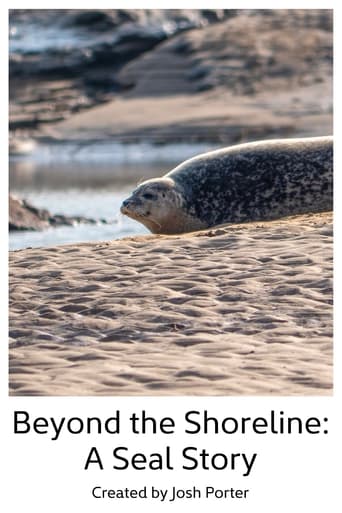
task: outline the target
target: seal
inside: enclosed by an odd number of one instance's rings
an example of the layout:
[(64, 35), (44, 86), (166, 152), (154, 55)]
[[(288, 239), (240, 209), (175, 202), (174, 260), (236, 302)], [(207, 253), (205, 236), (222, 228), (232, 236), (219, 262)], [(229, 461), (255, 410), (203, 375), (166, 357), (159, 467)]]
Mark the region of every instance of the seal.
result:
[(133, 192), (131, 196), (122, 203), (121, 212), (145, 225), (152, 233), (173, 234), (194, 231), (226, 223), (239, 223), (251, 221), (271, 220), (290, 215), (332, 210), (333, 200), (333, 136), (270, 140), (241, 144), (199, 155), (184, 162), (162, 177), (144, 181)]

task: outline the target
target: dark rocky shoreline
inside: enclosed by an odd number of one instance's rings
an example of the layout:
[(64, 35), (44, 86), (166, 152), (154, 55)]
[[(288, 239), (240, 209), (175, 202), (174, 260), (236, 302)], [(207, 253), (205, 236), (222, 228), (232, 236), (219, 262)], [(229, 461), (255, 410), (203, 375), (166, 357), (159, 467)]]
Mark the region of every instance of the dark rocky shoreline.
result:
[(9, 231), (29, 231), (27, 230), (38, 231), (51, 227), (66, 226), (73, 226), (76, 224), (105, 224), (108, 222), (103, 219), (97, 220), (80, 216), (52, 215), (48, 210), (37, 208), (24, 199), (21, 200), (10, 195), (9, 198)]
[[(324, 9), (292, 10), (268, 9), (242, 10), (231, 9), (219, 10), (175, 10), (171, 9), (157, 10), (58, 10), (10, 10), (10, 24), (12, 28), (29, 27), (60, 32), (71, 31), (75, 41), (71, 44), (50, 46), (39, 50), (11, 51), (9, 63), (10, 79), (10, 132), (13, 137), (39, 137), (47, 125), (54, 126), (78, 113), (121, 97), (135, 98), (175, 96), (183, 94), (196, 97), (208, 92), (213, 94), (228, 91), (236, 97), (236, 102), (245, 97), (252, 98), (265, 91), (276, 94), (330, 81), (332, 74), (332, 10)], [(170, 133), (177, 135), (177, 127), (171, 125), (165, 141), (170, 142)]]
[(10, 23), (13, 27), (28, 24), (39, 27), (54, 27), (62, 32), (66, 30), (74, 30), (75, 38), (80, 37), (79, 46), (69, 47), (47, 48), (42, 51), (12, 51), (9, 58), (10, 94), (10, 114), (9, 127), (11, 132), (20, 132), (26, 134), (33, 134), (47, 123), (56, 123), (73, 114), (111, 100), (115, 95), (133, 88), (135, 83), (118, 80), (117, 75), (120, 69), (141, 55), (152, 50), (162, 42), (184, 31), (209, 25), (231, 17), (235, 11), (231, 10), (129, 10), (125, 9), (111, 10), (10, 10)]

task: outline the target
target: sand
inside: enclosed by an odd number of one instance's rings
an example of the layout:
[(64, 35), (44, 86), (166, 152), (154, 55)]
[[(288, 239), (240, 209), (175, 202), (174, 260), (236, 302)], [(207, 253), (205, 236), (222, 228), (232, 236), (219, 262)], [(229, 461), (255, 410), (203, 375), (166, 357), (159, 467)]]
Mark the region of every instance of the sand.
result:
[[(327, 9), (253, 10), (243, 9), (222, 17), (219, 22), (204, 24), (199, 28), (178, 32), (138, 55), (129, 57), (124, 46), (119, 65), (111, 52), (116, 48), (107, 47), (108, 56), (95, 64), (91, 59), (85, 67), (80, 53), (64, 48), (65, 58), (61, 59), (46, 52), (39, 57), (30, 55), (21, 56), (19, 61), (12, 58), (10, 117), (11, 137), (11, 150), (15, 153), (27, 151), (29, 146), (35, 143), (78, 142), (83, 145), (93, 141), (169, 143), (202, 141), (219, 147), (264, 138), (313, 136), (331, 134), (333, 106), (332, 83), (332, 56), (333, 52), (332, 11)], [(160, 26), (166, 12), (148, 11), (157, 21), (155, 27)], [(89, 38), (89, 52), (97, 40), (94, 35)], [(132, 11), (142, 22), (143, 11)], [(176, 13), (170, 11), (167, 16), (170, 23)], [(131, 45), (139, 45), (139, 40), (135, 42), (133, 30)], [(190, 11), (175, 16), (192, 16)]]
[(250, 97), (236, 97), (231, 93), (221, 89), (215, 91), (189, 96), (179, 94), (171, 97), (147, 97), (139, 98), (124, 96), (106, 104), (75, 115), (57, 125), (47, 127), (43, 138), (44, 142), (47, 135), (57, 141), (93, 142), (99, 140), (129, 143), (144, 140), (152, 143), (212, 141), (219, 147), (239, 142), (281, 137), (295, 137), (332, 135), (332, 120), (331, 111), (321, 113), (332, 92), (323, 84), (313, 86), (308, 86), (292, 91), (280, 92), (275, 96), (266, 92)]
[(277, 221), (222, 227), (183, 236), (144, 236), (114, 241), (22, 250), (10, 253), (10, 395), (113, 395), (331, 395), (332, 386), (332, 213), (290, 217)]
[(318, 136), (332, 133), (332, 40), (331, 13), (327, 10), (312, 11), (298, 10), (283, 11), (275, 9), (266, 14), (260, 10), (256, 16), (241, 10), (237, 16), (202, 28), (183, 32), (163, 42), (124, 65), (115, 77), (119, 82), (130, 86), (102, 105), (74, 114), (64, 121), (42, 127), (41, 136), (59, 141), (79, 141), (83, 143), (95, 140), (119, 141), (124, 142), (146, 141), (159, 143), (204, 141), (226, 146), (242, 141), (266, 138), (285, 137)]

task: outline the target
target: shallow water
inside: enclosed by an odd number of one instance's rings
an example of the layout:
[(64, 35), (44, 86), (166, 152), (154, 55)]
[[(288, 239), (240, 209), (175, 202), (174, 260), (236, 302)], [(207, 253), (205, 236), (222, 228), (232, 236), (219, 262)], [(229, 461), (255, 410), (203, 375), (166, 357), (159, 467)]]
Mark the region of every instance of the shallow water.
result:
[(146, 179), (163, 175), (185, 159), (209, 149), (209, 145), (180, 145), (148, 147), (144, 144), (126, 146), (98, 144), (76, 150), (74, 145), (57, 145), (53, 147), (38, 147), (29, 155), (10, 158), (10, 190), (15, 196), (26, 199), (35, 206), (48, 209), (52, 214), (61, 214), (73, 216), (83, 216), (99, 220), (104, 219), (107, 224), (65, 226), (37, 232), (11, 232), (9, 238), (10, 250), (32, 247), (48, 246), (85, 241), (110, 240), (132, 235), (150, 233), (144, 226), (120, 214), (120, 205), (138, 183)]
[(98, 188), (93, 190), (86, 188), (73, 188), (65, 191), (48, 189), (44, 187), (37, 189), (26, 187), (16, 188), (12, 191), (16, 196), (25, 198), (37, 207), (46, 208), (53, 214), (63, 213), (65, 215), (91, 217), (97, 219), (105, 219), (107, 224), (99, 223), (95, 225), (80, 224), (73, 226), (63, 226), (36, 232), (31, 231), (19, 232), (11, 232), (9, 238), (9, 249), (13, 250), (28, 247), (53, 246), (61, 244), (90, 241), (115, 239), (130, 235), (148, 233), (144, 226), (120, 214), (119, 209), (122, 202), (129, 192), (129, 188), (116, 189), (114, 184), (108, 184), (108, 188)]
[[(27, 166), (27, 162), (12, 162), (10, 168), (10, 187), (11, 193), (18, 197), (26, 199), (35, 206), (48, 209), (52, 214), (61, 214), (73, 216), (83, 216), (100, 220), (104, 219), (108, 224), (65, 226), (53, 228), (39, 232), (10, 232), (9, 245), (11, 250), (27, 247), (47, 246), (84, 241), (103, 240), (108, 240), (138, 233), (147, 233), (146, 229), (141, 224), (121, 215), (120, 206), (123, 200), (135, 186), (136, 182), (130, 174), (130, 170), (123, 164), (115, 167), (93, 163), (81, 163), (65, 162), (54, 165), (47, 163)], [(147, 171), (154, 172), (156, 177), (160, 172), (158, 165), (153, 171), (140, 167), (139, 171), (142, 176), (147, 176)]]

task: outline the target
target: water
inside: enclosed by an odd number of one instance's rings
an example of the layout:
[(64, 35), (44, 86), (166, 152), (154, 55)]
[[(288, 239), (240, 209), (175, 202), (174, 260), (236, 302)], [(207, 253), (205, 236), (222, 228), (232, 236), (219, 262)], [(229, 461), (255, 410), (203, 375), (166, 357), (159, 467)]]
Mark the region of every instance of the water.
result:
[(60, 214), (106, 220), (107, 224), (65, 226), (37, 232), (11, 232), (9, 238), (10, 250), (32, 247), (52, 246), (63, 244), (90, 241), (101, 241), (117, 239), (127, 236), (150, 233), (144, 226), (120, 214), (121, 203), (139, 182), (149, 178), (163, 175), (185, 159), (212, 148), (208, 145), (201, 144), (191, 145), (180, 144), (167, 146), (153, 146), (145, 144), (127, 145), (117, 145), (106, 143), (77, 147), (74, 143), (51, 146), (37, 146), (33, 152), (28, 155), (10, 158), (10, 190), (15, 196), (26, 199), (35, 206), (48, 209), (52, 214)]
[(177, 15), (173, 18), (166, 14), (151, 10), (146, 13), (146, 17), (141, 16), (139, 21), (126, 22), (119, 26), (95, 32), (87, 30), (87, 27), (73, 26), (73, 10), (63, 13), (54, 9), (41, 12), (33, 10), (26, 10), (26, 13), (16, 13), (12, 11), (9, 18), (9, 50), (11, 54), (39, 53), (49, 51), (59, 51), (79, 49), (84, 50), (91, 48), (94, 44), (105, 43), (113, 44), (124, 35), (133, 35), (141, 33), (161, 35), (159, 37), (167, 37), (180, 31), (198, 27), (208, 22), (204, 19), (199, 11), (188, 11), (187, 16), (178, 17)]
[(23, 197), (36, 206), (42, 208), (47, 208), (51, 213), (56, 214), (91, 217), (97, 219), (105, 219), (108, 224), (101, 224), (91, 225), (81, 224), (73, 226), (63, 226), (36, 232), (31, 231), (19, 232), (10, 232), (9, 243), (10, 250), (32, 247), (53, 246), (61, 244), (90, 241), (110, 240), (130, 235), (148, 233), (143, 225), (121, 215), (119, 209), (123, 199), (127, 196), (133, 185), (117, 189), (115, 184), (109, 183), (107, 188), (98, 188), (90, 189), (79, 186), (64, 191), (48, 189), (45, 182), (44, 186), (36, 188), (28, 187), (13, 188), (12, 193), (19, 197)]
[[(113, 166), (94, 162), (84, 162), (62, 161), (58, 165), (51, 163), (35, 163), (31, 161), (15, 161), (10, 163), (10, 187), (11, 193), (18, 197), (26, 199), (35, 206), (48, 209), (52, 214), (62, 214), (72, 216), (82, 216), (97, 219), (105, 219), (108, 224), (65, 226), (50, 229), (39, 232), (11, 232), (9, 240), (11, 250), (27, 247), (47, 246), (84, 241), (108, 240), (141, 233), (147, 233), (146, 229), (139, 223), (133, 221), (120, 213), (120, 206), (123, 200), (136, 185), (137, 180), (133, 178), (131, 166), (123, 164)], [(160, 175), (160, 166), (140, 167), (134, 171), (144, 177)]]
[[(48, 209), (51, 213), (105, 219), (108, 224), (86, 225), (53, 228), (40, 232), (10, 232), (9, 243), (11, 250), (29, 247), (47, 246), (84, 241), (109, 240), (148, 232), (142, 225), (120, 214), (119, 209), (123, 200), (138, 183), (145, 179), (162, 175), (184, 160), (197, 154), (213, 148), (207, 144), (177, 144), (166, 146), (152, 146), (146, 143), (123, 145), (111, 142), (91, 142), (83, 144), (73, 142), (60, 144), (33, 144), (26, 155), (12, 155), (10, 162), (10, 192), (20, 198), (25, 198), (35, 206)], [(11, 55), (36, 53), (44, 55), (51, 51), (62, 55), (76, 49), (86, 52), (94, 46), (104, 42), (112, 44), (123, 35), (142, 31), (150, 33), (156, 32), (167, 35), (206, 23), (199, 11), (188, 11), (187, 15), (170, 17), (169, 13), (150, 10), (136, 22), (129, 22), (105, 31), (89, 31), (84, 27), (72, 26), (73, 11), (47, 10), (10, 11), (9, 50)], [(19, 151), (24, 151), (22, 145)]]
[(83, 33), (70, 28), (64, 28), (53, 26), (45, 26), (33, 21), (33, 22), (18, 23), (10, 25), (9, 36), (9, 47), (10, 53), (40, 52), (48, 50), (58, 50), (68, 48), (79, 48), (86, 47), (89, 43), (89, 34)]

